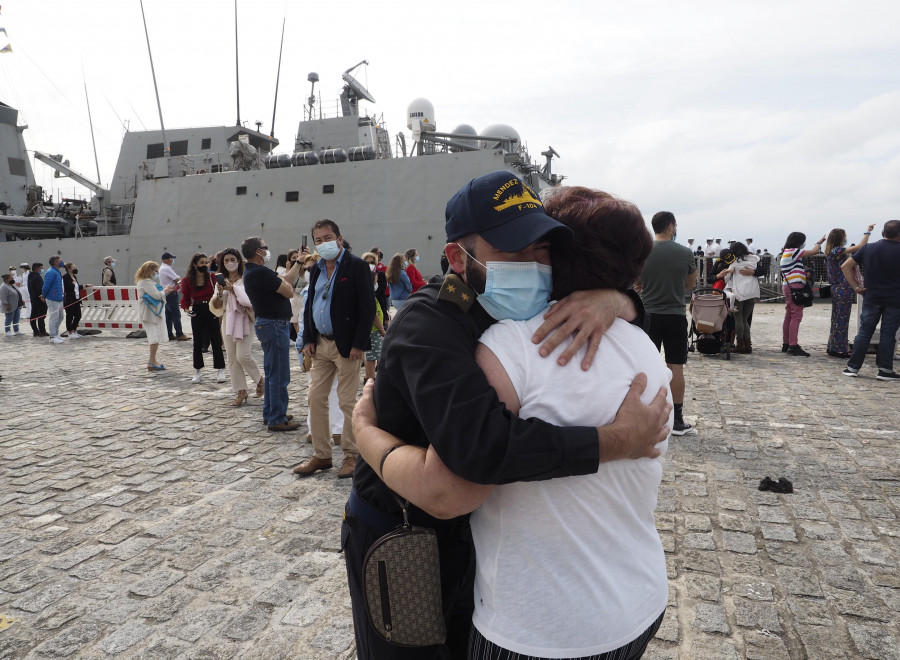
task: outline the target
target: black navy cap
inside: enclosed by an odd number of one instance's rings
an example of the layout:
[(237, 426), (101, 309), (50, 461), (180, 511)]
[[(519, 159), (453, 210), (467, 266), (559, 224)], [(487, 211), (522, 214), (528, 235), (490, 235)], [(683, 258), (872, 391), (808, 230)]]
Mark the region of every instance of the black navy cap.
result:
[(169, 259), (175, 259), (176, 257), (175, 255), (167, 251), (162, 254), (161, 260)]
[(531, 188), (515, 175), (507, 171), (498, 171), (471, 180), (456, 193), (447, 204), (445, 213), (447, 241), (451, 242), (470, 234), (477, 233), (495, 248), (504, 252), (518, 252), (549, 233), (558, 231), (571, 239), (573, 235), (570, 229), (547, 215), (539, 198)]

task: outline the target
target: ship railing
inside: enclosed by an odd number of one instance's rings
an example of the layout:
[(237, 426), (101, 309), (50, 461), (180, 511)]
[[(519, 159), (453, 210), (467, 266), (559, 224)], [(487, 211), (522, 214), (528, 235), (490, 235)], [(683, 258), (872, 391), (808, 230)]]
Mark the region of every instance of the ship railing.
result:
[[(764, 273), (759, 279), (761, 284), (777, 299), (780, 295), (780, 288), (782, 284), (782, 280), (780, 272), (778, 255), (764, 254), (759, 257)], [(819, 254), (803, 258), (803, 264), (809, 276), (809, 281), (815, 293), (823, 287), (828, 285), (827, 269), (825, 255)], [(706, 283), (708, 275), (713, 271), (716, 258), (697, 255), (694, 259), (698, 274), (698, 283)]]

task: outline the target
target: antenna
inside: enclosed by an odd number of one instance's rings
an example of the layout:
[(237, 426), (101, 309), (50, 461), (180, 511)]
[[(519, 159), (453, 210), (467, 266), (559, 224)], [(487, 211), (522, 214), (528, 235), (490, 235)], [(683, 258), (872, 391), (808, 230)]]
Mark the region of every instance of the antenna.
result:
[(98, 185), (101, 181), (101, 179), (95, 139), (90, 108), (89, 98), (87, 90), (86, 82), (85, 80), (84, 84), (87, 107), (92, 140), (92, 144), (94, 153)]
[(164, 153), (167, 157), (170, 151), (164, 126), (159, 97), (154, 65), (153, 64), (152, 53), (150, 48), (149, 35), (147, 28), (143, 4), (143, 0), (140, 1), (143, 22), (145, 30), (145, 35), (148, 49), (148, 53), (150, 61), (155, 93), (159, 114), (164, 146)]
[(283, 49), (283, 42), (285, 29), (286, 17), (283, 20), (283, 25), (281, 38), (281, 42), (276, 80), (275, 96), (273, 106), (273, 114), (270, 134), (270, 138), (274, 138), (274, 129), (275, 117), (280, 78), (280, 72)]
[(237, 116), (236, 125), (241, 126), (240, 113), (239, 84), (239, 73), (238, 50), (238, 29), (237, 6), (237, 0), (234, 1), (235, 23), (235, 57), (236, 89), (237, 111)]

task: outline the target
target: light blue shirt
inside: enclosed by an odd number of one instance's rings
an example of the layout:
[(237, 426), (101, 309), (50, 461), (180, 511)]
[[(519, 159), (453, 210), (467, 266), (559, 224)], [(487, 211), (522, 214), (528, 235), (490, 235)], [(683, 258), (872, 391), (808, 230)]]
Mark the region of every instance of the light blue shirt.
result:
[(331, 304), (333, 297), (333, 283), (345, 251), (343, 247), (336, 260), (334, 270), (329, 280), (325, 259), (320, 260), (317, 265), (321, 272), (316, 283), (315, 297), (312, 302), (312, 316), (316, 330), (321, 334), (334, 335), (331, 317)]

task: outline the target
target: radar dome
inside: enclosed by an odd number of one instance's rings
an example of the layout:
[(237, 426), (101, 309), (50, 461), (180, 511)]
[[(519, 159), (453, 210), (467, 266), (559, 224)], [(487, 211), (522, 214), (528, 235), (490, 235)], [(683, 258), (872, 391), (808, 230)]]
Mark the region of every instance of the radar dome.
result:
[[(511, 139), (513, 143), (513, 148), (518, 147), (521, 142), (518, 132), (511, 126), (504, 124), (493, 124), (483, 130), (482, 135), (493, 137), (505, 137)], [(482, 140), (481, 149), (492, 149), (501, 147), (500, 142), (496, 140)]]
[(436, 128), (436, 124), (434, 114), (434, 107), (431, 102), (424, 98), (417, 98), (408, 105), (407, 114), (407, 128), (411, 130), (418, 130), (420, 123), (433, 129)]
[[(467, 135), (476, 136), (477, 132), (474, 127), (468, 124), (460, 124), (451, 132), (455, 135)], [(454, 142), (473, 148), (478, 148), (479, 146), (478, 140), (474, 139), (457, 138), (459, 137), (453, 139)], [(451, 147), (450, 152), (457, 152), (461, 150), (455, 147)]]

